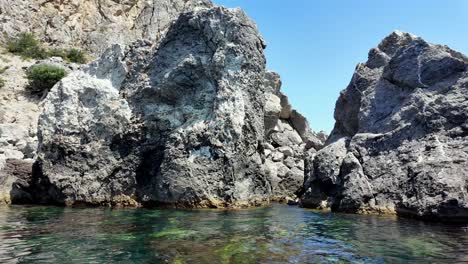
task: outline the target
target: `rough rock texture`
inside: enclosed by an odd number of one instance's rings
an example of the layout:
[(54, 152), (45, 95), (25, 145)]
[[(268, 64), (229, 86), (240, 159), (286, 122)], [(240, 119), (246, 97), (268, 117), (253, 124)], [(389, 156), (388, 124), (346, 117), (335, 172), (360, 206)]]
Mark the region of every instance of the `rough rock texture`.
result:
[[(39, 105), (42, 100), (42, 94), (31, 94), (30, 90), (35, 90), (27, 88), (28, 82), (25, 76), (27, 69), (33, 66), (41, 64), (49, 64), (64, 68), (68, 72), (78, 69), (78, 65), (66, 63), (59, 58), (52, 58), (45, 60), (37, 61), (31, 60), (26, 62), (17, 56), (6, 54), (2, 54), (0, 58), (0, 68), (3, 72), (0, 76), (5, 82), (4, 86), (0, 88), (0, 203), (4, 202), (9, 203), (13, 200), (24, 200), (20, 197), (14, 197), (22, 194), (17, 192), (10, 194), (13, 188), (12, 184), (16, 181), (25, 181), (26, 175), (30, 176), (30, 172), (36, 155), (37, 145), (37, 122), (40, 112)], [(24, 172), (29, 170), (29, 174)], [(13, 170), (17, 167), (18, 171)]]
[[(280, 85), (279, 76), (265, 70), (264, 42), (255, 25), (241, 10), (216, 7), (182, 14), (171, 27), (159, 45), (140, 40), (128, 48), (115, 45), (88, 68), (71, 74), (52, 89), (47, 98), (39, 122), (39, 145), (38, 160), (35, 168), (33, 189), (39, 202), (74, 204), (137, 205), (160, 205), (190, 207), (238, 207), (262, 204), (271, 200), (276, 189), (269, 171), (272, 167), (266, 158), (264, 146), (270, 135), (266, 133), (272, 125), (285, 123), (282, 136), (277, 137), (283, 147), (275, 161), (282, 161), (285, 157), (295, 157), (305, 145), (300, 134), (278, 117), (282, 109), (278, 97)], [(298, 174), (286, 177), (297, 178), (292, 191), (282, 192), (284, 196), (297, 191), (304, 176), (300, 163), (293, 158), (287, 170)]]
[[(213, 5), (209, 0), (196, 0), (192, 1), (178, 0), (157, 0), (152, 1), (132, 0), (127, 1), (101, 0), (86, 1), (78, 0), (67, 1), (27, 0), (0, 0), (0, 7), (0, 42), (5, 43), (8, 38), (23, 32), (32, 32), (46, 44), (53, 47), (85, 49), (91, 55), (99, 54), (112, 43), (128, 44), (140, 38), (148, 38), (157, 43), (165, 33), (172, 22), (183, 12)], [(8, 166), (8, 160), (19, 162), (26, 161), (30, 167), (36, 155), (37, 145), (37, 139), (36, 135), (38, 118), (40, 113), (39, 106), (43, 98), (41, 95), (32, 95), (28, 90), (24, 72), (37, 61), (33, 60), (25, 61), (19, 57), (4, 53), (0, 62), (0, 68), (9, 67), (0, 77), (6, 81), (5, 86), (0, 88), (0, 182), (0, 196), (9, 198), (0, 199), (0, 201), (11, 202), (10, 196), (11, 186), (8, 182), (14, 182), (18, 178), (14, 169), (19, 166)], [(36, 63), (53, 65), (63, 67), (69, 72), (79, 69), (79, 65), (66, 63), (59, 58), (51, 58)]]
[[(112, 43), (128, 44), (140, 38), (147, 38), (152, 40), (157, 44), (173, 21), (183, 12), (213, 5), (209, 0), (153, 0), (149, 1), (137, 0), (116, 1), (112, 0), (94, 0), (90, 1), (76, 0), (55, 1), (45, 0), (0, 0), (0, 42), (4, 43), (10, 38), (22, 32), (32, 32), (47, 45), (60, 48), (75, 48), (84, 49), (93, 56), (99, 54)], [(0, 77), (6, 81), (4, 87), (0, 87), (0, 166), (1, 182), (7, 176), (13, 181), (17, 178), (14, 174), (12, 167), (6, 168), (7, 160), (29, 160), (36, 158), (37, 140), (36, 136), (38, 117), (40, 113), (39, 106), (44, 96), (39, 95), (32, 95), (26, 87), (28, 82), (25, 78), (25, 71), (37, 61), (31, 60), (25, 61), (19, 57), (4, 53), (0, 62), (0, 69), (8, 68)], [(51, 58), (36, 63), (63, 67), (69, 72), (79, 69), (79, 65), (66, 63), (59, 58)], [(1, 191), (3, 197), (9, 196), (10, 184), (2, 189), (0, 184)], [(0, 199), (7, 202), (11, 199)]]
[(265, 157), (266, 170), (272, 181), (273, 199), (278, 201), (293, 200), (301, 190), (304, 182), (304, 160), (308, 152), (314, 153), (323, 145), (325, 140), (320, 138), (320, 136), (312, 132), (308, 124), (307, 120), (290, 105), (287, 96), (280, 92), (281, 84), (280, 78), (276, 73), (270, 72), (266, 72), (267, 85), (265, 111), (265, 126), (266, 140), (262, 146)]
[(302, 198), (302, 205), (309, 207), (329, 207), (333, 210), (364, 213), (396, 213), (430, 219), (444, 219), (455, 220), (468, 219), (468, 84), (467, 57), (444, 46), (430, 44), (411, 34), (394, 32), (382, 41), (377, 48), (371, 49), (367, 63), (358, 65), (350, 84), (341, 94), (337, 102), (335, 113), (336, 125), (325, 147), (306, 161), (305, 193)]
[(180, 13), (196, 9), (200, 7), (208, 7), (212, 5), (209, 0), (125, 0), (119, 1), (111, 0), (0, 0), (0, 33), (0, 40), (5, 41), (6, 36), (13, 36), (21, 32), (32, 32), (49, 45), (62, 48), (74, 48), (78, 47), (85, 50), (94, 55), (98, 55), (110, 45), (115, 43), (128, 44), (140, 38), (146, 38), (157, 41), (161, 38), (173, 20), (177, 18)]
[(0, 169), (0, 204), (23, 203), (32, 203), (32, 198), (29, 192), (32, 175), (32, 168), (34, 161), (33, 159), (25, 159), (21, 160), (17, 159), (9, 159), (4, 162), (2, 169)]

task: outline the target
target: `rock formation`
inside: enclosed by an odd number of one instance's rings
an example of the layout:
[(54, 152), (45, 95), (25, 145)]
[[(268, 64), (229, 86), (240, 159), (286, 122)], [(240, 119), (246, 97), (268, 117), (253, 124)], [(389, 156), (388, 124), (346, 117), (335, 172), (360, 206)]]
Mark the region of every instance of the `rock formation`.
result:
[[(77, 48), (86, 50), (92, 56), (99, 54), (112, 43), (119, 43), (128, 44), (139, 38), (147, 38), (153, 40), (156, 44), (162, 38), (170, 24), (183, 12), (213, 5), (207, 0), (187, 1), (183, 0), (125, 1), (75, 1), (1, 0), (0, 5), (0, 17), (2, 21), (0, 28), (0, 42), (4, 42), (22, 32), (33, 32), (46, 45), (59, 48)], [(27, 88), (28, 82), (25, 77), (25, 73), (30, 66), (37, 62), (33, 60), (27, 60), (11, 54), (4, 53), (1, 58), (0, 65), (1, 69), (7, 69), (0, 77), (6, 80), (4, 87), (0, 87), (0, 203), (18, 199), (11, 195), (16, 196), (22, 192), (12, 192), (14, 183), (20, 178), (25, 178), (25, 170), (31, 172), (31, 168), (36, 156), (37, 144), (36, 136), (38, 117), (40, 113), (39, 106), (43, 98), (32, 95)], [(68, 72), (78, 70), (79, 66), (64, 62), (59, 58), (51, 58), (36, 63), (64, 67)], [(24, 200), (22, 193), (19, 200)], [(20, 168), (17, 173), (14, 168)], [(24, 187), (28, 184), (19, 184)]]
[(44, 105), (44, 110), (39, 119), (39, 151), (32, 188), (37, 202), (67, 204), (88, 204), (125, 206), (148, 205), (192, 207), (239, 207), (264, 204), (273, 199), (280, 199), (291, 196), (301, 188), (304, 177), (303, 160), (306, 150), (320, 147), (320, 141), (309, 129), (306, 120), (289, 106), (285, 106), (286, 97), (280, 94), (280, 76), (265, 70), (264, 42), (255, 25), (240, 9), (213, 7), (182, 14), (170, 28), (160, 43), (155, 45), (147, 41), (137, 41), (127, 48), (116, 44), (87, 68), (70, 74), (51, 90)]
[(309, 127), (307, 120), (290, 105), (287, 96), (280, 92), (281, 84), (279, 76), (271, 72), (267, 72), (267, 83), (270, 88), (266, 91), (265, 98), (265, 129), (266, 141), (262, 145), (263, 151), (265, 155), (265, 163), (268, 175), (272, 180), (273, 199), (279, 201), (288, 200), (295, 197), (302, 187), (304, 180), (304, 160), (306, 156), (316, 152), (324, 143), (326, 139), (312, 132)]
[(60, 0), (0, 0), (0, 33), (0, 40), (5, 41), (5, 37), (14, 36), (21, 32), (33, 32), (44, 42), (54, 47), (65, 48), (78, 48), (86, 50), (89, 54), (98, 55), (113, 43), (127, 44), (142, 38), (157, 41), (162, 37), (169, 26), (181, 13), (199, 8), (213, 6), (209, 0), (125, 0), (121, 1), (109, 0)]
[(468, 218), (468, 84), (467, 57), (445, 46), (433, 45), (411, 34), (394, 32), (369, 52), (369, 60), (364, 64), (359, 64), (349, 85), (341, 94), (336, 104), (335, 115), (336, 125), (324, 148), (306, 160), (306, 170), (305, 193), (302, 198), (302, 206), (318, 208), (329, 207), (335, 211), (367, 213), (393, 213), (429, 219), (447, 219), (454, 220)]
[[(32, 165), (36, 156), (37, 144), (37, 123), (40, 112), (39, 105), (42, 99), (42, 95), (32, 94), (28, 86), (28, 82), (24, 75), (27, 70), (31, 67), (42, 64), (46, 64), (64, 68), (68, 72), (79, 69), (78, 65), (67, 63), (59, 58), (51, 58), (46, 60), (36, 61), (32, 60), (26, 61), (17, 56), (6, 54), (2, 54), (0, 58), (0, 68), (3, 72), (0, 76), (4, 81), (3, 87), (0, 87), (0, 203), (11, 203), (12, 199), (18, 201), (25, 201), (24, 188), (28, 187), (28, 182), (31, 176)], [(19, 191), (14, 191), (15, 187)]]

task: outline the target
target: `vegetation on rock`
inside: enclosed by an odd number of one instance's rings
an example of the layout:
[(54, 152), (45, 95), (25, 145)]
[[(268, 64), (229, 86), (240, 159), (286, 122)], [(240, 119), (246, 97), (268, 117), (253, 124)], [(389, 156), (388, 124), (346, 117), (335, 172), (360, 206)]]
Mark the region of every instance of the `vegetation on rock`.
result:
[(19, 55), (25, 58), (42, 59), (46, 58), (46, 51), (41, 46), (37, 40), (32, 33), (20, 33), (16, 38), (12, 38), (7, 44), (7, 50), (12, 53)]
[(33, 92), (42, 92), (50, 90), (52, 87), (64, 77), (66, 76), (66, 71), (62, 68), (50, 65), (39, 65), (37, 66), (33, 66), (27, 73), (27, 78), (29, 81), (29, 89)]
[(87, 62), (86, 56), (84, 52), (80, 50), (72, 48), (73, 49), (52, 49), (48, 51), (48, 57), (60, 57), (64, 59), (66, 61), (76, 63), (83, 64)]
[(16, 38), (12, 38), (7, 44), (7, 50), (12, 53), (19, 55), (26, 59), (45, 59), (51, 57), (60, 57), (65, 60), (70, 62), (83, 64), (87, 62), (85, 53), (80, 50), (72, 48), (73, 49), (51, 49), (49, 50), (43, 47), (39, 41), (35, 37), (32, 33), (20, 33)]

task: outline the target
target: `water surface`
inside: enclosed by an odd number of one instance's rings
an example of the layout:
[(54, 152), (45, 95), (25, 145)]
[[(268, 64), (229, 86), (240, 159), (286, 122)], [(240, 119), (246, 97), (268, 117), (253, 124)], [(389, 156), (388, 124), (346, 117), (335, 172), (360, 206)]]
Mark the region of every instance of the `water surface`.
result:
[(387, 217), (351, 215), (315, 212), (310, 210), (280, 205), (275, 205), (267, 208), (228, 211), (212, 210), (117, 209), (44, 207), (40, 206), (24, 206), (0, 207), (0, 263), (210, 263), (453, 263), (468, 262), (468, 225), (448, 225)]

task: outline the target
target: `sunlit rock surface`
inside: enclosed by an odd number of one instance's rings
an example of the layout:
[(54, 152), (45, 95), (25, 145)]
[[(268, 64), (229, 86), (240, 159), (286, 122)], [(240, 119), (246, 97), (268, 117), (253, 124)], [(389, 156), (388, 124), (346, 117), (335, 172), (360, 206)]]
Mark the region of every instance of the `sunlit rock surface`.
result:
[(63, 1), (39, 0), (0, 0), (0, 18), (2, 22), (0, 26), (0, 41), (4, 41), (8, 38), (22, 32), (32, 32), (50, 46), (62, 48), (76, 48), (83, 49), (93, 55), (100, 55), (110, 44), (129, 44), (136, 40), (141, 38), (159, 41), (164, 35), (171, 23), (182, 13), (200, 8), (213, 6), (210, 0), (125, 0), (121, 1), (109, 0), (67, 0)]
[(318, 208), (330, 207), (336, 211), (367, 213), (395, 213), (433, 219), (446, 219), (455, 220), (468, 218), (468, 104), (468, 86), (467, 57), (445, 46), (431, 44), (416, 36), (406, 33), (394, 32), (383, 40), (378, 46), (370, 51), (368, 62), (358, 65), (350, 84), (341, 94), (336, 104), (335, 114), (336, 124), (324, 148), (307, 160), (305, 192), (302, 198), (302, 206)]
[(274, 199), (292, 199), (302, 186), (304, 175), (303, 157), (306, 149), (319, 148), (321, 139), (311, 132), (304, 118), (290, 108), (288, 117), (279, 117), (284, 107), (281, 103), (279, 76), (265, 69), (264, 42), (255, 25), (242, 10), (217, 7), (182, 14), (172, 26), (159, 44), (139, 40), (126, 49), (116, 44), (86, 69), (72, 73), (53, 88), (46, 99), (44, 110), (39, 119), (39, 145), (38, 158), (35, 168), (33, 187), (36, 202), (67, 204), (89, 204), (123, 206), (148, 205), (190, 207), (240, 207), (265, 204)]

